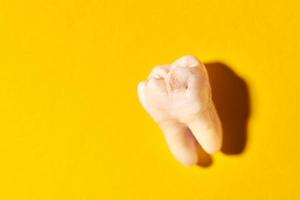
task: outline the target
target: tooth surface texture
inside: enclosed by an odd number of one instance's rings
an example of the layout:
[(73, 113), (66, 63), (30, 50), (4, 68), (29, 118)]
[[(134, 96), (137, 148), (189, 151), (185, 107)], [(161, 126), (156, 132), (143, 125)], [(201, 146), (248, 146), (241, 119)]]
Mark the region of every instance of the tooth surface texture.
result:
[(195, 57), (191, 55), (186, 55), (176, 60), (171, 64), (156, 66), (148, 76), (148, 80), (138, 83), (138, 96), (142, 105), (155, 122), (157, 122), (164, 134), (167, 143), (172, 153), (177, 160), (188, 166), (196, 164), (198, 160), (197, 145), (200, 145), (207, 153), (212, 154), (220, 150), (222, 141), (222, 130), (220, 121), (211, 97), (211, 89), (207, 72), (205, 66)]

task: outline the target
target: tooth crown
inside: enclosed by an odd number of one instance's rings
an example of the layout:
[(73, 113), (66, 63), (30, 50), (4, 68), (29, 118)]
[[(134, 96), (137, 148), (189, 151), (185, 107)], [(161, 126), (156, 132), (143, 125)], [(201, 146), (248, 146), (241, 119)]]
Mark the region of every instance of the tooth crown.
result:
[(211, 95), (206, 71), (202, 70), (199, 66), (187, 67), (173, 65), (163, 66), (154, 68), (147, 81), (143, 82), (144, 86), (139, 86), (139, 93), (143, 93), (144, 99), (143, 104), (148, 113), (157, 121), (166, 120), (171, 118), (180, 121), (184, 120), (186, 116), (195, 113), (200, 113), (206, 106)]

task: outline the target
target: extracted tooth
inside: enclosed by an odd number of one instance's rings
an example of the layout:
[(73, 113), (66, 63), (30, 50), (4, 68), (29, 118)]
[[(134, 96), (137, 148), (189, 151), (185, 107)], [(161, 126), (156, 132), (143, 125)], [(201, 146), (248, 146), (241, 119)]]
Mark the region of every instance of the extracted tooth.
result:
[(164, 65), (156, 67), (151, 73), (147, 82), (143, 81), (138, 86), (138, 96), (143, 106), (152, 118), (157, 122), (164, 133), (166, 140), (171, 151), (177, 159), (184, 164), (189, 166), (195, 164), (198, 159), (197, 150), (197, 145), (201, 145), (207, 153), (212, 154), (216, 152), (221, 148), (222, 140), (222, 131), (221, 124), (211, 97), (211, 89), (207, 72), (204, 65), (195, 57), (191, 55), (187, 55), (178, 59), (170, 65)]

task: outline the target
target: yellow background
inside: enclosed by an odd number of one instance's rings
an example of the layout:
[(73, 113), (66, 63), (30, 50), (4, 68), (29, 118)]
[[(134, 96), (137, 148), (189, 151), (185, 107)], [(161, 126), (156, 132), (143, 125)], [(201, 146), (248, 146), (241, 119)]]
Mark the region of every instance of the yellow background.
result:
[[(0, 0), (0, 7), (0, 185), (0, 199), (78, 200), (93, 199), (248, 199), (300, 199), (300, 142), (299, 121), (300, 25), (300, 4), (298, 0), (272, 1), (251, 0), (246, 1), (238, 0), (229, 1), (213, 0), (206, 1), (194, 0), (155, 0), (151, 1), (133, 0), (84, 0), (70, 1), (51, 0), (35, 1)], [(136, 84), (146, 77), (154, 65), (167, 63), (184, 54), (194, 54), (205, 62), (219, 61), (225, 63), (248, 83), (251, 101), (251, 114), (248, 125), (248, 138), (245, 151), (237, 155), (216, 154), (210, 167), (184, 167), (173, 158), (166, 145), (162, 134), (158, 127), (144, 111), (138, 101), (136, 93)]]

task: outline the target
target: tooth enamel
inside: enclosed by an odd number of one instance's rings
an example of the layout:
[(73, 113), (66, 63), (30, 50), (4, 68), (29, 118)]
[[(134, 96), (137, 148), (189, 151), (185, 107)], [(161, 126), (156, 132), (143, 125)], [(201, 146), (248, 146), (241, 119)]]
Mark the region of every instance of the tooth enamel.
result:
[(186, 55), (176, 60), (172, 63), (172, 66), (187, 67), (196, 67), (200, 65), (201, 65), (201, 63), (197, 58), (192, 55)]
[(154, 68), (149, 77), (148, 82), (141, 82), (138, 86), (138, 96), (144, 108), (149, 114), (158, 124), (164, 133), (168, 145), (171, 151), (177, 159), (184, 164), (189, 166), (194, 164), (198, 161), (196, 146), (200, 144), (207, 153), (212, 154), (216, 152), (221, 148), (222, 138), (222, 131), (221, 124), (212, 100), (209, 79), (204, 65), (195, 57), (191, 55), (187, 55), (180, 58), (175, 61), (170, 65), (164, 65)]

